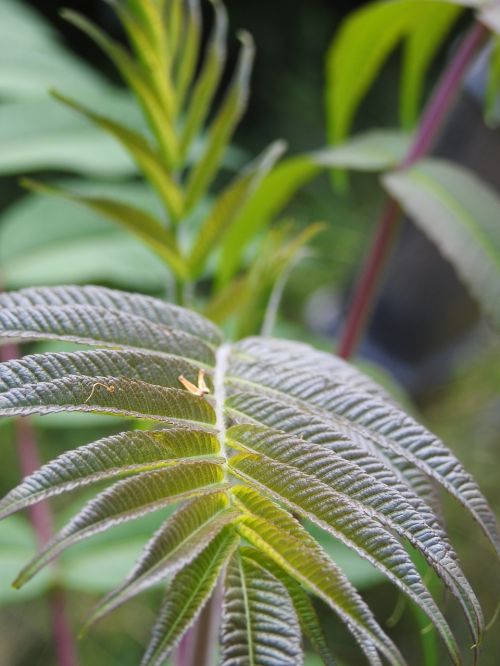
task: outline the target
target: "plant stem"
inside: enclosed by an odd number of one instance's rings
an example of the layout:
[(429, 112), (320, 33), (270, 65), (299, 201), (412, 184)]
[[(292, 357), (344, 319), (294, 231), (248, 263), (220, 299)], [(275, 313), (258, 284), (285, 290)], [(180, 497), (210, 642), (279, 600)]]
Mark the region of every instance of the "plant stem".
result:
[[(71, 630), (67, 616), (64, 592), (61, 588), (55, 587), (49, 592), (48, 599), (50, 609), (51, 623), (58, 666), (76, 666), (77, 662), (76, 652)], [(21, 471), (23, 477), (30, 475), (40, 467), (41, 462), (39, 457), (35, 433), (28, 418), (19, 418), (14, 421), (18, 455)], [(42, 501), (29, 508), (29, 516), (40, 547), (44, 546), (51, 538), (54, 532), (52, 515), (48, 501)], [(19, 358), (19, 351), (16, 344), (9, 344), (0, 349), (0, 361), (6, 361)]]
[[(382, 213), (372, 245), (361, 271), (354, 292), (340, 339), (337, 354), (343, 358), (349, 358), (354, 354), (365, 329), (370, 315), (373, 309), (389, 254), (398, 230), (401, 217), (401, 211), (396, 201), (389, 198)], [(462, 82), (475, 55), (488, 36), (488, 29), (478, 22), (467, 32), (444, 72), (423, 114), (409, 150), (399, 169), (406, 169), (430, 151), (454, 102)]]
[(211, 598), (203, 609), (199, 617), (196, 622), (184, 636), (175, 655), (174, 666), (214, 666), (220, 616), (220, 609), (222, 601), (222, 587), (219, 583)]

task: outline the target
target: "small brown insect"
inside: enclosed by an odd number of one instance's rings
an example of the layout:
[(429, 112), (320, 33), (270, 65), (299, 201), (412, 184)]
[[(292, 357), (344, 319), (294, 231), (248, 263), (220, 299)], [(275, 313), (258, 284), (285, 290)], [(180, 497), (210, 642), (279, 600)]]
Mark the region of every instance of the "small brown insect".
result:
[(87, 399), (83, 402), (88, 403), (94, 394), (95, 390), (99, 386), (105, 389), (108, 393), (112, 394), (115, 392), (115, 388), (113, 385), (109, 385), (109, 386), (100, 382), (97, 382), (93, 384), (91, 392)]
[(191, 393), (197, 396), (202, 396), (207, 394), (210, 392), (208, 387), (205, 381), (205, 370), (200, 368), (198, 375), (198, 384), (197, 386), (188, 380), (181, 374), (178, 378), (179, 382)]

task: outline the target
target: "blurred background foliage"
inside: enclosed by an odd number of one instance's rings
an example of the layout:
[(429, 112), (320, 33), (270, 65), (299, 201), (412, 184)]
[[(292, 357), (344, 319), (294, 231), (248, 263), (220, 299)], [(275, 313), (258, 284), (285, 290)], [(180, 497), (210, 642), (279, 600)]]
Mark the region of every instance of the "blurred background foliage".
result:
[[(164, 296), (167, 277), (165, 266), (136, 238), (98, 216), (71, 203), (26, 193), (18, 186), (18, 174), (28, 173), (71, 187), (78, 181), (78, 191), (120, 196), (155, 213), (156, 200), (137, 178), (129, 157), (116, 142), (47, 96), (52, 86), (140, 130), (144, 126), (140, 115), (109, 62), (80, 32), (59, 18), (60, 7), (80, 10), (119, 39), (123, 37), (109, 7), (99, 0), (0, 0), (0, 176), (0, 274), (5, 287), (18, 288), (26, 285), (88, 282)], [(279, 137), (287, 140), (291, 155), (325, 146), (327, 132), (324, 107), (325, 58), (331, 39), (344, 17), (364, 2), (320, 0), (254, 0), (250, 2), (227, 0), (232, 35), (241, 26), (253, 35), (258, 49), (250, 105), (227, 156), (221, 181)], [(283, 213), (303, 228), (319, 220), (326, 222), (324, 232), (310, 243), (311, 249), (289, 275), (275, 332), (331, 349), (335, 323), (372, 231), (383, 196), (375, 174), (353, 174), (347, 192), (336, 194), (326, 172), (300, 190)], [(34, 539), (27, 521), (15, 516), (0, 525), (0, 664), (11, 666), (51, 666), (55, 662), (42, 592), (59, 581), (67, 588), (73, 627), (79, 627), (97, 599), (124, 576), (145, 538), (165, 515), (144, 519), (74, 548), (55, 571), (42, 574), (20, 593), (9, 588), (17, 569), (33, 553)], [(454, 360), (450, 371), (418, 394), (418, 406), (427, 422), (467, 465), (500, 515), (499, 457), (500, 453), (500, 347), (485, 325), (480, 323)], [(77, 645), (82, 665), (131, 666), (139, 662), (154, 616), (152, 598), (158, 591), (120, 609)], [(324, 546), (332, 550), (383, 622), (393, 619), (391, 631), (405, 654), (415, 654), (414, 665), (423, 664), (418, 624), (409, 606), (394, 614), (401, 604), (396, 590), (384, 584), (371, 568), (329, 541)], [(498, 570), (477, 529), (454, 518), (454, 506), (447, 506), (451, 532), (489, 618), (494, 614), (500, 594)], [(34, 418), (43, 461), (95, 438), (123, 429), (124, 424), (94, 415)], [(401, 53), (390, 56), (355, 119), (355, 131), (397, 125)], [(19, 476), (11, 423), (1, 422), (0, 493), (17, 484)], [(426, 91), (432, 86), (466, 17), (457, 23), (426, 76)], [(486, 636), (482, 666), (497, 666), (500, 647), (500, 633), (496, 623)], [(327, 631), (342, 649), (344, 666), (358, 666), (348, 638), (336, 624)], [(77, 508), (55, 502), (61, 524)], [(236, 58), (236, 39), (230, 39), (229, 63)], [(453, 606), (448, 610), (460, 622)]]

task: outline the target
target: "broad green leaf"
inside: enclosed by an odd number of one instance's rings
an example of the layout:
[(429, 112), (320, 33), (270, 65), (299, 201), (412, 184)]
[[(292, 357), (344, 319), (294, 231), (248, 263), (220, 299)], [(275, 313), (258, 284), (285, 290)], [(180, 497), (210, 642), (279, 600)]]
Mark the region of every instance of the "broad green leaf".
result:
[[(116, 177), (132, 176), (138, 171), (129, 156), (113, 139), (94, 127), (90, 127), (67, 110), (57, 105), (53, 100), (42, 99), (38, 100), (6, 103), (0, 106), (0, 174), (12, 174), (25, 173), (40, 170), (64, 170), (91, 176)], [(127, 115), (128, 104), (122, 108)]]
[(171, 217), (175, 221), (181, 213), (182, 203), (182, 196), (178, 186), (174, 183), (170, 171), (164, 166), (160, 157), (141, 135), (120, 123), (90, 110), (83, 105), (57, 92), (53, 92), (53, 96), (59, 101), (82, 115), (97, 126), (105, 130), (117, 139), (127, 150), (133, 158), (138, 166), (148, 178), (160, 197)]
[(401, 79), (400, 108), (400, 119), (403, 127), (411, 128), (415, 125), (418, 118), (421, 99), (426, 74), (441, 45), (463, 10), (458, 6), (441, 2), (431, 2), (427, 0), (422, 6), (418, 22), (407, 38), (404, 49), (403, 69)]
[[(144, 536), (140, 535), (134, 538), (124, 539), (98, 544), (82, 542), (82, 547), (78, 545), (62, 554), (58, 560), (58, 579), (69, 592), (98, 595), (108, 593), (120, 582), (134, 564), (144, 544)], [(15, 590), (15, 594), (30, 589), (33, 584), (37, 582), (47, 568), (20, 590)], [(12, 581), (19, 570), (19, 559), (16, 569), (11, 578)], [(26, 562), (32, 554), (33, 550), (22, 559)]]
[(309, 154), (309, 159), (315, 164), (324, 168), (329, 167), (360, 171), (381, 171), (398, 165), (403, 159), (411, 144), (411, 135), (400, 130), (379, 129), (368, 131), (355, 135), (339, 145), (319, 150)]
[(284, 149), (282, 142), (277, 142), (268, 148), (265, 152), (243, 171), (242, 175), (236, 178), (219, 197), (214, 205), (212, 210), (204, 222), (197, 236), (196, 241), (189, 258), (190, 271), (195, 278), (202, 273), (207, 257), (219, 244), (225, 233), (230, 229), (233, 222), (242, 208), (251, 196), (262, 180), (282, 153)]
[(229, 563), (225, 580), (224, 610), (222, 624), (222, 665), (227, 666), (235, 666), (243, 663), (251, 665), (276, 663), (285, 666), (301, 666), (303, 662), (300, 628), (287, 587), (257, 562), (249, 557), (243, 551), (234, 555)]
[(290, 157), (280, 161), (262, 181), (235, 220), (222, 242), (222, 251), (217, 267), (217, 280), (219, 286), (227, 284), (239, 268), (244, 251), (253, 237), (267, 227), (292, 199), (299, 189), (326, 169), (336, 167), (364, 171), (377, 171), (395, 166), (401, 162), (409, 146), (410, 137), (398, 131), (388, 130), (375, 130), (358, 135), (337, 146), (297, 156)]
[(46, 185), (40, 182), (29, 179), (22, 179), (22, 185), (32, 191), (39, 193), (58, 197), (84, 206), (98, 213), (129, 230), (148, 245), (176, 274), (186, 278), (186, 267), (177, 250), (175, 238), (157, 219), (145, 211), (121, 202), (105, 198), (89, 196), (83, 196), (58, 187), (53, 185)]
[(357, 109), (387, 58), (400, 42), (407, 39), (403, 71), (401, 112), (405, 124), (409, 125), (413, 123), (423, 85), (424, 75), (445, 35), (460, 12), (460, 8), (440, 2), (416, 0), (385, 0), (368, 5), (351, 14), (343, 23), (332, 43), (327, 57), (326, 70), (327, 77), (326, 98), (328, 132), (330, 143), (339, 143), (349, 132)]
[(208, 599), (222, 570), (238, 545), (239, 540), (233, 529), (228, 526), (220, 533), (196, 559), (176, 575), (168, 589), (166, 597), (158, 619), (153, 631), (152, 638), (141, 666), (159, 666), (177, 644), (183, 635), (195, 620)]
[(436, 245), (443, 255), (454, 267), (460, 277), (496, 327), (500, 326), (500, 228), (497, 222), (500, 215), (500, 198), (493, 190), (464, 168), (444, 161), (430, 158), (423, 160), (407, 171), (391, 174), (384, 178), (384, 186), (422, 230)]
[(208, 130), (207, 144), (204, 153), (199, 161), (190, 172), (186, 186), (185, 215), (191, 211), (209, 187), (219, 167), (232, 135), (246, 108), (249, 92), (249, 86), (254, 57), (254, 45), (251, 36), (247, 33), (240, 33), (240, 39), (241, 43), (240, 54), (234, 75), (221, 106)]
[(152, 131), (158, 140), (163, 158), (167, 165), (173, 165), (177, 158), (177, 142), (169, 115), (145, 80), (142, 72), (123, 47), (109, 38), (95, 25), (77, 12), (65, 10), (62, 16), (68, 21), (89, 36), (115, 64), (121, 75), (135, 94), (143, 109), (146, 118)]
[(212, 462), (193, 461), (183, 463), (174, 468), (143, 473), (134, 477), (120, 481), (101, 493), (93, 500), (64, 528), (53, 538), (33, 560), (24, 567), (14, 583), (14, 587), (21, 587), (41, 569), (61, 552), (75, 543), (125, 521), (136, 519), (152, 511), (156, 511), (172, 504), (203, 494), (217, 492), (224, 488), (223, 483), (224, 475), (219, 464)]
[(64, 47), (60, 40), (60, 36), (44, 18), (41, 13), (31, 9), (29, 5), (13, 0), (3, 0), (0, 10), (0, 38), (2, 61), (0, 69), (0, 95), (12, 98), (24, 99), (45, 96), (47, 89), (56, 81), (74, 93), (100, 90), (104, 94), (112, 94), (113, 90), (98, 73)]
[[(63, 200), (35, 195), (30, 195), (22, 198), (3, 213), (0, 226), (0, 272), (5, 288), (21, 288), (26, 286), (71, 283), (105, 283), (125, 289), (137, 289), (160, 293), (164, 290), (169, 278), (168, 269), (163, 262), (137, 239), (98, 214)], [(161, 207), (155, 196), (142, 183), (111, 183), (62, 181), (61, 186), (65, 188), (70, 184), (80, 196), (118, 197), (125, 203), (137, 204), (152, 215), (161, 214)]]
[(23, 480), (24, 481), (0, 501), (0, 519), (44, 499), (104, 480), (131, 476), (181, 463), (191, 457), (195, 459), (208, 458), (217, 454), (219, 448), (217, 440), (214, 436), (202, 431), (187, 431), (175, 428), (166, 430), (126, 432), (102, 439), (64, 454), (60, 456)]
[(417, 6), (422, 4), (421, 0), (395, 0), (391, 2), (376, 2), (350, 14), (337, 33), (328, 52), (326, 66), (326, 93), (327, 122), (329, 141), (334, 144), (342, 141), (349, 132), (356, 109), (371, 85), (382, 65), (391, 52), (402, 39), (412, 24), (418, 21), (420, 12)]
[(53, 285), (68, 282), (75, 284), (82, 283), (109, 283), (121, 288), (161, 292), (168, 282), (168, 270), (164, 262), (136, 239), (119, 231), (105, 232), (104, 233), (88, 234), (57, 242), (53, 245), (45, 244), (20, 257), (13, 257), (1, 265), (2, 282), (10, 289), (36, 285)]
[(220, 0), (211, 0), (214, 11), (214, 24), (210, 38), (203, 61), (202, 69), (191, 94), (182, 133), (179, 144), (179, 151), (182, 162), (186, 159), (192, 143), (200, 131), (207, 116), (218, 86), (225, 62), (226, 50), (227, 16), (225, 8)]
[(229, 501), (225, 494), (221, 493), (201, 497), (193, 500), (181, 508), (168, 519), (146, 545), (140, 558), (124, 582), (115, 589), (102, 600), (92, 614), (86, 626), (96, 621), (136, 595), (167, 577), (171, 577), (191, 562), (214, 540), (224, 527), (233, 521), (238, 514), (228, 507)]

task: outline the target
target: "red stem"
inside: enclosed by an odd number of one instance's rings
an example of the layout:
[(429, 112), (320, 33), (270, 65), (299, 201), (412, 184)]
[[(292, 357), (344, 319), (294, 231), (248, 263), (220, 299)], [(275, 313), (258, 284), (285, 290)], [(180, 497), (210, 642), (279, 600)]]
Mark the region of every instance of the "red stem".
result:
[[(67, 614), (64, 593), (62, 589), (55, 587), (50, 591), (48, 599), (50, 609), (51, 621), (58, 666), (77, 666), (76, 652)], [(40, 467), (41, 463), (38, 452), (36, 437), (30, 422), (27, 418), (17, 418), (15, 422), (17, 448), (22, 477), (30, 475)], [(43, 501), (29, 508), (29, 516), (40, 547), (44, 546), (51, 538), (54, 532), (52, 515), (48, 501)], [(19, 351), (16, 344), (9, 344), (0, 349), (0, 361), (6, 361), (19, 358)]]
[(220, 619), (220, 611), (222, 603), (222, 585), (219, 583), (213, 593), (211, 598), (207, 603), (196, 622), (183, 637), (180, 643), (174, 658), (174, 666), (212, 666), (215, 660), (215, 650), (216, 650)]
[[(344, 327), (339, 342), (337, 353), (341, 358), (349, 358), (354, 354), (365, 329), (369, 317), (372, 311), (390, 251), (399, 226), (401, 212), (396, 200), (389, 198), (382, 213), (372, 245), (359, 276), (351, 302)], [(488, 35), (488, 29), (480, 23), (475, 23), (465, 36), (442, 76), (423, 114), (411, 146), (399, 169), (406, 169), (430, 151), (439, 133), (457, 95), (464, 77), (476, 53)]]

